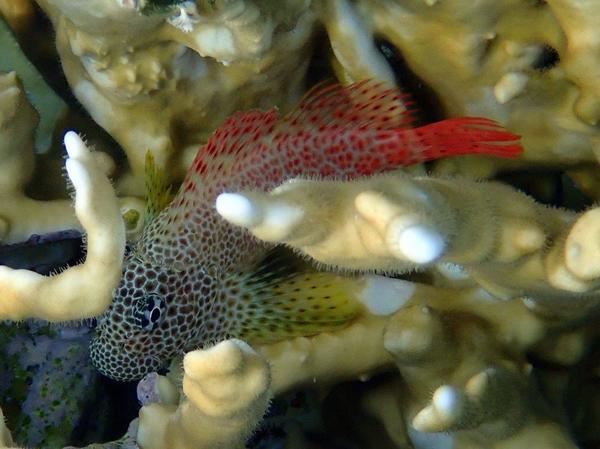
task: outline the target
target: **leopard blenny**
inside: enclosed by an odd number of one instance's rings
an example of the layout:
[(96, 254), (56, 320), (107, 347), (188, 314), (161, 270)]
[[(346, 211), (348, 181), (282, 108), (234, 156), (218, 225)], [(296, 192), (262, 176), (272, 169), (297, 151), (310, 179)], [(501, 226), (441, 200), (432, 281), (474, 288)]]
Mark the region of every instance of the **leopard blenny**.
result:
[(292, 112), (280, 118), (276, 109), (265, 111), (252, 110), (234, 114), (221, 125), (199, 151), (175, 197), (158, 213), (166, 197), (150, 182), (150, 220), (126, 257), (122, 280), (106, 313), (98, 319), (97, 334), (91, 345), (92, 362), (102, 373), (117, 380), (134, 380), (164, 367), (175, 355), (233, 336), (256, 342), (273, 341), (335, 329), (345, 324), (360, 312), (360, 304), (352, 298), (360, 290), (363, 279), (342, 277), (331, 273), (297, 272), (291, 274), (281, 262), (260, 262), (267, 249), (242, 230), (222, 220), (213, 206), (220, 193), (250, 189), (270, 189), (295, 176), (331, 179), (349, 179), (446, 156), (477, 153), (508, 157), (517, 156), (521, 151), (517, 136), (484, 118), (455, 118), (420, 127), (411, 127), (410, 113), (404, 110), (402, 93), (371, 81), (345, 86), (333, 85), (312, 89)]

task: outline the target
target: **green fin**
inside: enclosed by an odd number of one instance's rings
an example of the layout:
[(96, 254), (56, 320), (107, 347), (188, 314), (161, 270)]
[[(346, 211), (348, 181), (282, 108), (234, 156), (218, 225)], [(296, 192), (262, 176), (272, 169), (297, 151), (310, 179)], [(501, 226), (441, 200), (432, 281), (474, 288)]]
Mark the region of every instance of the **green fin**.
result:
[(295, 337), (312, 335), (341, 328), (358, 316), (363, 309), (361, 304), (353, 298), (353, 291), (357, 285), (358, 279), (339, 276), (332, 273), (303, 271), (299, 273), (290, 274), (287, 266), (283, 265), (276, 266), (276, 261), (269, 261), (267, 266), (263, 263), (250, 273), (239, 273), (228, 278), (223, 286), (238, 298), (235, 305), (228, 303), (236, 309), (237, 321), (236, 334), (253, 343), (266, 343)]
[(146, 225), (160, 213), (172, 200), (171, 189), (167, 184), (164, 171), (157, 168), (152, 153), (147, 150), (145, 158), (145, 177), (146, 199), (146, 207), (144, 224)]

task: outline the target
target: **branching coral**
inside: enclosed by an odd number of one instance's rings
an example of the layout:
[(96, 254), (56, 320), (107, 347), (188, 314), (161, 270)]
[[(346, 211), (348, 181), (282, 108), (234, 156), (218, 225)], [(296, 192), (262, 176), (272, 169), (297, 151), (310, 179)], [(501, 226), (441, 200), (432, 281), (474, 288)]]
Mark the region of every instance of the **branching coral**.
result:
[(471, 277), (495, 295), (504, 299), (523, 296), (544, 300), (557, 299), (597, 301), (597, 257), (591, 246), (584, 240), (590, 229), (596, 229), (598, 212), (592, 209), (578, 218), (571, 212), (541, 206), (525, 195), (507, 186), (497, 183), (480, 183), (466, 179), (444, 179), (428, 177), (414, 177), (396, 173), (351, 183), (321, 182), (296, 180), (279, 187), (269, 194), (250, 192), (243, 194), (250, 205), (247, 216), (232, 213), (226, 207), (217, 208), (222, 215), (247, 228), (257, 237), (268, 241), (285, 243), (324, 264), (340, 269), (376, 269), (391, 272), (404, 272), (434, 265), (446, 278)]
[(16, 32), (25, 31), (26, 29), (31, 23), (34, 10), (31, 0), (0, 0), (0, 14)]
[[(382, 344), (382, 337), (388, 317), (366, 316), (345, 329), (334, 333), (326, 333), (308, 338), (303, 337), (259, 347), (259, 352), (270, 362), (273, 380), (272, 387), (275, 395), (308, 384), (329, 385), (342, 380), (356, 378), (393, 365), (393, 359)], [(361, 357), (354, 357), (353, 354), (361, 354)]]
[[(521, 355), (546, 337), (551, 325), (529, 310), (518, 300), (491, 302), (485, 293), (478, 288), (460, 289), (439, 288), (407, 282), (412, 285), (412, 294), (403, 307), (385, 316), (364, 318), (342, 331), (332, 334), (294, 340), (261, 347), (260, 351), (268, 358), (272, 367), (274, 389), (276, 393), (304, 384), (316, 383), (321, 387), (346, 379), (367, 378), (373, 373), (395, 365), (402, 376), (367, 391), (361, 401), (370, 414), (381, 420), (399, 446), (406, 435), (399, 430), (406, 424), (408, 436), (417, 447), (435, 447), (440, 438), (446, 440), (446, 447), (470, 447), (519, 448), (527, 440), (535, 447), (575, 447), (559, 425), (551, 419), (532, 383), (530, 366)], [(438, 437), (436, 432), (447, 432)]]
[[(105, 449), (116, 447), (127, 447), (145, 449), (187, 449), (191, 448), (230, 449), (243, 448), (245, 442), (266, 410), (270, 399), (270, 372), (268, 362), (242, 341), (233, 339), (222, 342), (213, 347), (188, 353), (183, 360), (183, 366), (174, 366), (168, 377), (151, 374), (145, 377), (138, 385), (138, 398), (143, 405), (139, 413), (139, 418), (132, 422), (126, 435), (119, 441), (100, 445)], [(180, 385), (183, 393), (180, 400)]]
[(28, 197), (23, 190), (30, 181), (34, 166), (33, 140), (34, 136), (33, 132), (37, 122), (37, 114), (28, 101), (15, 72), (0, 75), (0, 157), (3, 161), (0, 167), (0, 241), (7, 243), (22, 241), (33, 235), (80, 227), (73, 215), (70, 201), (65, 200), (47, 201), (37, 201)]
[[(0, 19), (0, 43), (3, 49), (3, 57), (0, 63), (0, 71), (16, 71), (24, 85), (29, 97), (33, 103), (39, 115), (39, 122), (36, 129), (36, 146), (39, 151), (48, 151), (56, 123), (66, 112), (66, 105), (46, 83), (40, 74), (24, 55), (6, 23)], [(29, 126), (36, 127), (36, 121), (29, 119)], [(22, 151), (30, 151), (27, 146)]]
[(347, 0), (327, 0), (316, 4), (321, 19), (326, 28), (339, 69), (337, 75), (349, 83), (371, 78), (381, 80), (393, 86), (395, 82), (393, 72), (382, 54), (377, 51), (369, 28)]
[[(594, 150), (599, 131), (593, 126), (597, 113), (597, 78), (591, 74), (597, 64), (592, 61), (598, 44), (594, 27), (597, 8), (595, 2), (553, 1), (489, 0), (477, 2), (455, 0), (430, 2), (426, 1), (361, 0), (354, 3), (345, 16), (335, 20), (343, 21), (358, 15), (366, 33), (378, 40), (401, 79), (410, 79), (409, 72), (416, 77), (415, 87), (426, 84), (446, 116), (476, 115), (493, 118), (522, 136), (525, 149), (525, 160), (548, 165), (569, 164), (595, 160)], [(339, 60), (351, 77), (360, 76), (360, 69), (353, 67), (354, 62), (368, 59), (363, 46), (357, 53), (353, 42), (330, 32), (333, 47), (344, 57)], [(504, 161), (444, 160), (439, 169), (445, 171), (461, 170), (470, 175), (484, 175)]]
[[(511, 352), (516, 355), (533, 346), (545, 336), (546, 326), (542, 318), (532, 313), (519, 301), (490, 302), (486, 294), (478, 288), (448, 289), (405, 281), (407, 301), (400, 307), (375, 316), (365, 315), (347, 328), (336, 332), (261, 346), (260, 351), (271, 362), (273, 377), (273, 390), (278, 393), (314, 380), (322, 384), (326, 384), (349, 378), (358, 378), (383, 368), (388, 368), (395, 363), (404, 367), (422, 365), (426, 368), (418, 375), (423, 376), (428, 369), (431, 383), (439, 382), (437, 374), (453, 370), (464, 355), (457, 344), (461, 341), (453, 336), (458, 330), (465, 335), (474, 330), (472, 337), (482, 352), (470, 355), (472, 361), (480, 364), (484, 360), (494, 360), (498, 355), (498, 345), (486, 346), (492, 340), (496, 340), (502, 346), (512, 344)], [(478, 329), (484, 322), (488, 324), (483, 331)], [(464, 344), (465, 350), (473, 345)], [(428, 392), (428, 387), (424, 385), (423, 390)], [(351, 357), (358, 353), (364, 356)], [(478, 373), (476, 368), (470, 375)]]
[[(344, 269), (377, 270), (400, 273), (416, 269), (429, 270), (434, 286), (406, 283), (407, 300), (389, 317), (362, 319), (337, 335), (324, 335), (261, 348), (272, 362), (275, 388), (284, 389), (314, 379), (327, 383), (360, 376), (390, 365), (390, 354), (402, 377), (402, 398), (396, 406), (377, 408), (371, 403), (370, 410), (391, 429), (401, 415), (408, 423), (408, 433), (413, 442), (428, 441), (423, 447), (434, 444), (430, 432), (450, 432), (453, 447), (471, 446), (485, 440), (488, 447), (548, 447), (551, 443), (567, 448), (575, 447), (560, 425), (552, 421), (529, 377), (531, 368), (521, 354), (531, 350), (547, 351), (538, 345), (566, 332), (564, 343), (581, 341), (579, 334), (567, 338), (571, 325), (589, 317), (598, 306), (596, 244), (598, 209), (592, 209), (580, 215), (536, 204), (532, 199), (506, 185), (455, 178), (418, 177), (400, 172), (347, 183), (295, 180), (268, 192), (227, 193), (246, 203), (245, 213), (230, 214), (226, 201), (220, 201), (218, 211), (233, 222), (247, 227), (257, 238), (284, 243), (326, 265)], [(366, 356), (359, 360), (345, 356), (342, 341)], [(376, 349), (379, 344), (388, 351), (387, 356)], [(551, 358), (574, 363), (558, 355)], [(574, 350), (576, 361), (583, 351)], [(405, 438), (392, 432), (391, 438)], [(335, 367), (326, 360), (335, 360)]]
[(304, 0), (288, 0), (282, 5), (248, 0), (207, 2), (211, 5), (199, 10), (199, 20), (188, 33), (167, 23), (168, 13), (144, 15), (135, 9), (135, 2), (116, 2), (112, 0), (89, 0), (74, 6), (72, 1), (40, 0), (40, 4), (49, 15), (56, 29), (58, 49), (65, 73), (74, 93), (96, 121), (118, 141), (127, 155), (131, 173), (118, 183), (121, 192), (143, 196), (144, 159), (148, 149), (153, 153), (156, 163), (170, 177), (169, 181), (180, 180), (199, 145), (217, 125), (236, 110), (277, 105), (288, 109), (299, 97), (308, 60), (308, 50), (314, 19)]
[(270, 396), (270, 376), (267, 362), (246, 344), (238, 340), (228, 340), (206, 350), (189, 352), (183, 359), (183, 392), (186, 397), (178, 406), (171, 404), (165, 394), (158, 394), (160, 403), (145, 405), (140, 412), (137, 440), (141, 448), (148, 449), (222, 448), (227, 449), (243, 448), (245, 440), (250, 434), (266, 410)]
[[(481, 448), (574, 447), (558, 418), (549, 413), (535, 387), (536, 357), (560, 366), (577, 364), (598, 332), (586, 324), (597, 307), (600, 265), (596, 242), (600, 220), (598, 208), (580, 214), (544, 207), (508, 186), (467, 180), (393, 174), (348, 184), (296, 180), (269, 193), (243, 192), (243, 203), (251, 206), (249, 214), (219, 211), (267, 241), (285, 243), (323, 264), (341, 270), (374, 270), (407, 274), (408, 280), (394, 280), (394, 289), (379, 289), (386, 280), (366, 277), (365, 313), (345, 330), (259, 347), (260, 356), (237, 340), (186, 355), (181, 402), (178, 382), (155, 374), (140, 386), (145, 405), (126, 438), (103, 447), (175, 448), (180, 447), (239, 448), (267, 406), (270, 361), (275, 394), (312, 383), (322, 386), (357, 377), (365, 382), (363, 400), (354, 405), (379, 420), (396, 446)], [(285, 109), (300, 95), (313, 41), (311, 37), (320, 19), (330, 40), (335, 74), (347, 81), (370, 77), (405, 82), (409, 71), (432, 90), (430, 98), (441, 107), (432, 116), (472, 115), (492, 117), (523, 136), (525, 158), (513, 164), (575, 165), (571, 176), (592, 195), (599, 195), (595, 177), (598, 107), (594, 2), (571, 1), (351, 0), (313, 2), (290, 0), (277, 4), (266, 0), (241, 0), (208, 2), (105, 0), (38, 0), (55, 25), (59, 52), (71, 89), (90, 113), (117, 141), (127, 154), (129, 172), (117, 181), (119, 193), (142, 194), (145, 155), (149, 148), (171, 182), (179, 181), (199, 143), (233, 110), (278, 105)], [(118, 205), (106, 175), (110, 168), (118, 177), (125, 170), (99, 154), (91, 155), (73, 134), (67, 135), (68, 173), (76, 190), (75, 218), (69, 201), (38, 202), (23, 194), (34, 164), (32, 131), (37, 119), (14, 75), (0, 76), (0, 240), (14, 242), (38, 233), (84, 225), (89, 245), (86, 263), (51, 277), (0, 267), (0, 317), (14, 319), (32, 317), (59, 320), (95, 315), (105, 307), (121, 270), (125, 236)], [(467, 176), (488, 175), (504, 162), (456, 159), (436, 162), (434, 172), (463, 171)], [(127, 198), (121, 206), (141, 225), (141, 201)], [(0, 444), (12, 444), (4, 426), (0, 426)], [(366, 379), (385, 370), (385, 381)], [(2, 9), (19, 2), (0, 1)]]
[(600, 87), (598, 83), (598, 76), (600, 76), (600, 66), (597, 60), (597, 55), (600, 48), (600, 41), (597, 35), (597, 18), (600, 11), (600, 6), (596, 2), (565, 0), (548, 0), (548, 5), (553, 12), (565, 35), (566, 45), (562, 66), (568, 79), (574, 83), (579, 89), (579, 94), (574, 104), (574, 111), (580, 119), (592, 126), (596, 126), (600, 117)]
[[(315, 17), (306, 0), (289, 0), (275, 8), (267, 2), (246, 0), (210, 2), (192, 7), (189, 2), (166, 2), (168, 7), (144, 13), (144, 2), (90, 0), (76, 7), (70, 1), (40, 0), (40, 5), (49, 13), (57, 32), (57, 43), (65, 71), (76, 96), (88, 109), (96, 121), (112, 134), (126, 151), (132, 174), (119, 182), (121, 192), (141, 195), (144, 154), (150, 148), (160, 166), (166, 168), (172, 181), (180, 180), (195, 148), (217, 124), (236, 109), (277, 104), (285, 109), (298, 96), (305, 69)], [(591, 24), (574, 38), (573, 17), (594, 17), (593, 5), (566, 1), (540, 2), (514, 0), (471, 2), (456, 0), (440, 2), (374, 0), (344, 1), (315, 2), (313, 8), (327, 31), (340, 77), (349, 81), (372, 77), (393, 81), (393, 69), (403, 78), (407, 67), (430, 87), (442, 110), (433, 113), (454, 116), (476, 115), (494, 118), (524, 137), (525, 160), (546, 164), (595, 162), (594, 145), (597, 138), (593, 117), (594, 79), (584, 68), (595, 46)], [(465, 159), (440, 162), (438, 170), (486, 175), (507, 162)], [(374, 40), (380, 43), (388, 63), (377, 49)], [(186, 26), (172, 26), (187, 17)]]
[(112, 291), (121, 277), (121, 265), (125, 249), (125, 231), (118, 204), (111, 185), (101, 167), (78, 135), (70, 131), (65, 137), (65, 143), (69, 156), (66, 163), (67, 171), (75, 189), (75, 212), (83, 227), (87, 232), (87, 254), (85, 263), (68, 269), (54, 276), (48, 277), (26, 270), (14, 270), (0, 265), (0, 288), (4, 294), (0, 298), (0, 318), (18, 320), (32, 317), (55, 321), (62, 321), (96, 316), (108, 308), (112, 295)]

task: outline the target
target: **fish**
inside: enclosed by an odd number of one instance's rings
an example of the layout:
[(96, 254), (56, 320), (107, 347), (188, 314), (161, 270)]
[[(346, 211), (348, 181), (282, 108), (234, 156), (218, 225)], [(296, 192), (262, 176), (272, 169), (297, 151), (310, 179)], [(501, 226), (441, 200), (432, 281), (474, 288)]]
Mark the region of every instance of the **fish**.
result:
[(250, 189), (268, 190), (291, 178), (300, 176), (324, 179), (351, 179), (447, 156), (474, 154), (515, 157), (523, 151), (518, 137), (490, 119), (475, 117), (452, 118), (418, 127), (413, 126), (414, 109), (404, 107), (410, 100), (405, 93), (375, 81), (368, 80), (348, 85), (319, 85), (309, 91), (293, 110), (281, 117), (277, 108), (236, 112), (224, 121), (198, 151), (177, 193), (170, 196), (158, 171), (149, 169), (147, 221), (140, 237), (126, 254), (121, 282), (115, 290), (110, 308), (97, 319), (96, 335), (90, 344), (91, 361), (102, 374), (119, 381), (137, 380), (150, 372), (162, 370), (176, 355), (232, 337), (242, 338), (252, 343), (268, 342), (334, 330), (346, 325), (363, 312), (355, 293), (364, 286), (364, 278), (293, 268), (279, 257), (270, 258), (269, 247), (255, 239), (242, 229), (229, 224), (217, 214), (214, 203), (220, 193)]

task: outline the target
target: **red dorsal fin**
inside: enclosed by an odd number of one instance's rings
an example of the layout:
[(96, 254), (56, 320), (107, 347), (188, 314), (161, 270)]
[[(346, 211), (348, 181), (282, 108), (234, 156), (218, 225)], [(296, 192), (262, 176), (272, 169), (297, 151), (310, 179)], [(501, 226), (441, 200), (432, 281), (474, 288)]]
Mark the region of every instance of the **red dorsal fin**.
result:
[[(370, 131), (406, 128), (412, 120), (411, 112), (406, 109), (407, 96), (395, 88), (386, 87), (383, 83), (368, 80), (344, 87), (338, 84), (316, 86), (307, 93), (294, 110), (279, 120), (276, 109), (266, 111), (252, 110), (235, 113), (217, 128), (207, 143), (199, 152), (192, 165), (192, 172), (200, 175), (206, 188), (215, 181), (220, 184), (227, 179), (236, 184), (235, 179), (245, 174), (240, 186), (264, 188), (277, 184), (287, 178), (304, 174), (310, 176), (335, 174), (328, 169), (321, 170), (313, 164), (298, 164), (298, 157), (288, 152), (282, 152), (279, 143), (282, 139), (287, 143), (298, 145), (297, 150), (312, 155), (306, 159), (322, 159), (324, 149), (302, 141), (307, 136), (318, 140), (319, 134), (331, 135), (343, 130), (352, 130), (359, 133)], [(192, 181), (185, 181), (185, 189), (193, 189)], [(334, 173), (340, 176), (350, 175), (344, 171)]]
[(216, 129), (207, 142), (198, 152), (187, 175), (197, 174), (205, 181), (218, 177), (227, 176), (237, 161), (244, 159), (253, 152), (261, 152), (265, 147), (265, 137), (271, 134), (278, 119), (277, 110), (274, 108), (268, 111), (252, 110), (235, 113)]
[(274, 126), (278, 119), (278, 111), (274, 108), (267, 111), (255, 110), (251, 110), (235, 113), (222, 123), (214, 132), (205, 146), (199, 152), (207, 155), (213, 158), (224, 155), (238, 155), (245, 151), (246, 148), (250, 148), (263, 137), (272, 132)]
[(408, 94), (402, 93), (399, 89), (387, 87), (385, 83), (372, 80), (366, 80), (346, 86), (338, 84), (319, 84), (308, 91), (295, 109), (285, 116), (282, 120), (281, 126), (300, 127), (306, 128), (327, 126), (332, 127), (382, 129), (393, 129), (409, 127), (413, 122), (413, 111), (407, 108), (413, 105)]
[[(200, 175), (209, 196), (219, 189), (251, 188), (268, 189), (286, 179), (297, 176), (350, 178), (355, 176), (366, 175), (447, 156), (470, 154), (486, 154), (504, 157), (512, 157), (520, 154), (519, 136), (508, 132), (495, 122), (484, 118), (454, 118), (413, 129), (405, 127), (411, 119), (402, 102), (405, 97), (398, 89), (387, 88), (384, 84), (371, 81), (365, 81), (344, 87), (339, 85), (319, 86), (311, 90), (293, 111), (279, 120), (275, 109), (265, 112), (254, 110), (234, 114), (219, 127), (197, 156), (193, 164), (192, 172)], [(188, 180), (183, 184), (188, 189), (193, 188), (192, 180)]]

